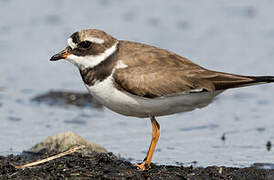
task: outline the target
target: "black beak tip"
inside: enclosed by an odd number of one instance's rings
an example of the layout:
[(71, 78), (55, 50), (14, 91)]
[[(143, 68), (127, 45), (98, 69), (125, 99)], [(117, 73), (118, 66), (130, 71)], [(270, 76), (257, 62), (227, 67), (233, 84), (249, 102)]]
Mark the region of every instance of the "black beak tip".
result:
[(62, 59), (66, 59), (69, 54), (68, 49), (69, 48), (65, 48), (65, 49), (58, 53), (54, 55), (50, 58), (50, 61), (57, 61)]
[(61, 55), (57, 54), (55, 55), (50, 58), (50, 61), (57, 61), (63, 58), (59, 56)]

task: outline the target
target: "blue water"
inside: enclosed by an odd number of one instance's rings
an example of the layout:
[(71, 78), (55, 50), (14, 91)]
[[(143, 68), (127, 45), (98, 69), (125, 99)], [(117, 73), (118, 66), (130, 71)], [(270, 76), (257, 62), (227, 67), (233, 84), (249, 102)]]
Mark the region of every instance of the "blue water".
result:
[[(250, 75), (274, 75), (274, 25), (273, 21), (274, 13), (274, 2), (269, 0), (257, 1), (253, 0), (233, 1), (218, 0), (206, 1), (200, 0), (196, 1), (180, 0), (169, 1), (161, 0), (142, 1), (110, 0), (85, 1), (59, 0), (38, 1), (32, 0), (26, 1), (0, 0), (0, 153), (5, 154), (25, 150), (46, 137), (66, 131), (74, 131), (88, 140), (102, 145), (116, 154), (134, 161), (143, 159), (150, 143), (151, 133), (151, 126), (149, 120), (122, 116), (106, 109), (100, 110), (90, 108), (64, 107), (52, 107), (45, 104), (38, 104), (30, 101), (34, 96), (53, 90), (61, 90), (86, 92), (78, 71), (75, 67), (65, 61), (53, 63), (48, 60), (55, 53), (64, 48), (68, 36), (78, 29), (89, 28), (97, 28), (102, 29), (117, 38), (146, 43), (170, 50), (182, 55), (207, 68), (220, 71)], [(206, 108), (187, 113), (158, 118), (161, 128), (161, 134), (153, 162), (160, 164), (181, 164), (188, 165), (197, 160), (197, 166), (219, 165), (243, 167), (258, 163), (273, 163), (273, 150), (267, 151), (265, 146), (268, 140), (274, 142), (274, 115), (273, 111), (274, 101), (274, 84), (230, 90), (222, 95), (212, 104)], [(220, 139), (225, 132), (226, 142)]]

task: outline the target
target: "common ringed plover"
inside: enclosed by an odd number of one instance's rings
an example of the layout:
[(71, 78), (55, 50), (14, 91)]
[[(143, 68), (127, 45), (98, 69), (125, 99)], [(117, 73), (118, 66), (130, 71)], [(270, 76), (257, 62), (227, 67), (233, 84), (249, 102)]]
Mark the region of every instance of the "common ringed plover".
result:
[(51, 57), (50, 61), (56, 61), (62, 59), (66, 59), (78, 67), (83, 80), (90, 94), (105, 106), (114, 111), (123, 115), (144, 118), (150, 117), (152, 125), (152, 140), (147, 154), (142, 163), (136, 164), (142, 171), (150, 168), (152, 158), (160, 133), (160, 126), (154, 117), (189, 111), (207, 106), (219, 94), (228, 89), (267, 83), (274, 82), (274, 76), (246, 76), (214, 71), (206, 69), (181, 56), (167, 50), (144, 44), (116, 39), (110, 35), (101, 30), (93, 29), (87, 29), (73, 33), (68, 40), (66, 49)]

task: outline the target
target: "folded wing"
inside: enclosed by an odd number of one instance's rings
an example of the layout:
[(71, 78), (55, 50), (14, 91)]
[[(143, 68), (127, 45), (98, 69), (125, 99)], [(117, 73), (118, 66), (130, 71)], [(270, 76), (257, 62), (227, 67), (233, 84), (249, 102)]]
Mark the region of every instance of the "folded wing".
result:
[(126, 68), (116, 69), (113, 77), (116, 84), (120, 89), (123, 89), (134, 95), (150, 98), (153, 98), (172, 95), (180, 93), (198, 93), (204, 91), (212, 92), (218, 90), (225, 90), (230, 88), (234, 88), (264, 83), (274, 82), (274, 76), (261, 76), (257, 77), (249, 76), (245, 76), (219, 72), (208, 70), (194, 63), (187, 59), (169, 51), (150, 46), (144, 44), (121, 41), (120, 46), (125, 50), (124, 54), (121, 53), (118, 57), (121, 58), (126, 65)]
[(114, 81), (120, 88), (125, 90), (132, 94), (139, 96), (150, 98), (153, 98), (172, 95), (180, 93), (195, 93), (205, 91), (212, 92), (218, 90), (225, 90), (230, 88), (234, 88), (258, 84), (272, 82), (274, 81), (274, 78), (270, 76), (257, 77), (245, 76), (231, 74), (219, 72), (210, 71), (196, 65), (192, 67), (188, 65), (185, 69), (182, 65), (182, 67), (170, 66), (162, 66), (158, 64), (154, 63), (155, 64), (149, 64), (145, 66), (140, 66), (132, 67), (121, 69), (117, 69), (114, 74)]

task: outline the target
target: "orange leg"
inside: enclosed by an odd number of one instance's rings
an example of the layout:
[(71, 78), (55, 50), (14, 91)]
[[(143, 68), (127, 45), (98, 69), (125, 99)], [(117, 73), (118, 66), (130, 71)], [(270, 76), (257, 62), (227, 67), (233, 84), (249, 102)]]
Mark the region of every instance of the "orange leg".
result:
[(153, 115), (152, 117), (151, 115), (150, 120), (151, 118), (152, 130), (152, 138), (150, 146), (146, 156), (141, 164), (136, 164), (137, 167), (142, 170), (147, 170), (151, 167), (150, 166), (153, 154), (159, 138), (160, 132), (160, 126)]

